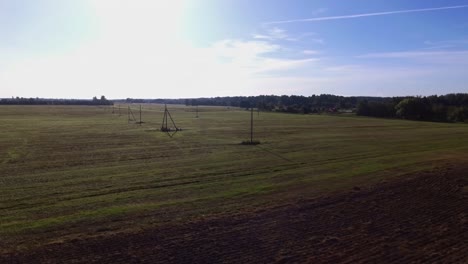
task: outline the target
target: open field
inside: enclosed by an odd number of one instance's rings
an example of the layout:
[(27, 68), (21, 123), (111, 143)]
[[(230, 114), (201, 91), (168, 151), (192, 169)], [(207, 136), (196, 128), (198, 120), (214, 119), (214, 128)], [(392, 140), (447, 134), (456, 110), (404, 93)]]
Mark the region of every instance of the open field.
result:
[[(452, 261), (468, 261), (466, 246), (462, 242), (467, 240), (467, 177), (463, 166), (468, 160), (468, 125), (364, 118), (351, 116), (299, 115), (272, 113), (254, 113), (256, 137), (263, 144), (256, 146), (243, 146), (238, 143), (249, 138), (250, 113), (236, 108), (200, 107), (198, 119), (190, 106), (168, 106), (176, 122), (183, 130), (171, 138), (155, 129), (160, 127), (163, 111), (162, 105), (143, 105), (143, 125), (128, 124), (125, 107), (120, 117), (108, 107), (62, 106), (0, 106), (0, 260), (12, 261), (55, 260), (61, 259), (83, 261), (128, 262), (134, 258), (149, 262), (165, 261), (210, 262), (222, 259), (232, 263), (240, 259), (247, 261), (354, 261), (373, 257), (395, 261), (416, 259), (443, 260), (447, 253)], [(376, 243), (368, 255), (362, 254), (371, 243)], [(438, 239), (428, 240), (436, 231)]]

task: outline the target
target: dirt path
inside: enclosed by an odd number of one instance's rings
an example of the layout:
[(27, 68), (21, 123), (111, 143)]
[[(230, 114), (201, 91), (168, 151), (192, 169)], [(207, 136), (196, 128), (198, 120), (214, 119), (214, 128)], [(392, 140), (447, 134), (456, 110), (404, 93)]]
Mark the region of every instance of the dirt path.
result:
[(364, 189), (356, 188), (352, 191), (315, 200), (300, 201), (294, 204), (262, 211), (195, 222), (182, 225), (168, 226), (136, 234), (124, 234), (103, 238), (49, 245), (30, 252), (19, 252), (0, 256), (0, 263), (72, 263), (76, 262), (127, 263), (276, 263), (354, 263), (358, 262), (375, 263), (426, 263), (430, 262), (455, 263), (468, 263), (468, 169), (454, 166), (424, 173), (409, 175), (403, 179)]

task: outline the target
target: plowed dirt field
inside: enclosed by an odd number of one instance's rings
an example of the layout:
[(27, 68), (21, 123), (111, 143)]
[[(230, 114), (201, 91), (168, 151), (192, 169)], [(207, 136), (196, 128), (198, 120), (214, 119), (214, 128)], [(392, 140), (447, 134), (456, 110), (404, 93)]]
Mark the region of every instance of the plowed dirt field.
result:
[(65, 241), (22, 252), (11, 252), (0, 256), (0, 263), (88, 263), (92, 262), (107, 263), (275, 263), (354, 263), (358, 262), (375, 263), (468, 263), (468, 166), (447, 165), (430, 171), (406, 175), (395, 180), (333, 194), (313, 200), (302, 200), (295, 203), (234, 215), (229, 215), (182, 224), (167, 225), (133, 234), (121, 234), (84, 240)]

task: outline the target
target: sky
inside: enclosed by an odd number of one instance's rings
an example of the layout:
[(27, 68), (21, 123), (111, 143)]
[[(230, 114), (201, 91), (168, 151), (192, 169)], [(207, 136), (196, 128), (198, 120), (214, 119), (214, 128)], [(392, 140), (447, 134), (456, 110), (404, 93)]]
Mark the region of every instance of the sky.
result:
[(87, 98), (104, 95), (108, 98), (185, 98), (227, 96), (332, 94), (348, 96), (394, 96), (468, 93), (468, 0), (205, 0), (0, 0), (0, 97)]

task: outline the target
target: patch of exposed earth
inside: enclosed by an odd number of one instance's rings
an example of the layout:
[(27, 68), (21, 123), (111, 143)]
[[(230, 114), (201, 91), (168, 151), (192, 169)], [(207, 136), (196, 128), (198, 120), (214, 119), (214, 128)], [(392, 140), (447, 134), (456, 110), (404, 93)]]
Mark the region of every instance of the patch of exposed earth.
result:
[(449, 166), (407, 176), (369, 187), (356, 187), (348, 191), (313, 200), (302, 200), (288, 205), (235, 215), (223, 216), (182, 224), (172, 224), (133, 234), (116, 234), (105, 237), (69, 241), (47, 245), (27, 251), (13, 252), (0, 255), (0, 263), (87, 263), (91, 262), (108, 263), (289, 263), (297, 262), (320, 263), (406, 263), (410, 262), (421, 263), (433, 262), (450, 263), (468, 263), (468, 166)]

